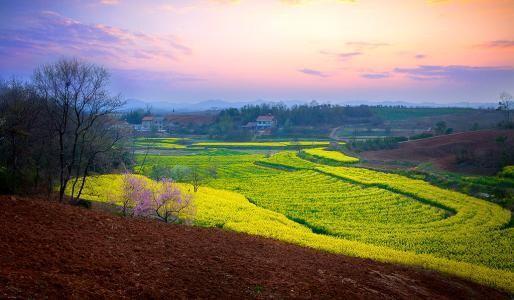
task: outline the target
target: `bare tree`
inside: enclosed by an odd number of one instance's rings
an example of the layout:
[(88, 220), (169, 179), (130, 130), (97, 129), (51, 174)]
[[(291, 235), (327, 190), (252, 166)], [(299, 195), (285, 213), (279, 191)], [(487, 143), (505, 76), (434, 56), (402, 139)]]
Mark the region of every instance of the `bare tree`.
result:
[(102, 155), (113, 151), (118, 143), (127, 136), (126, 134), (115, 125), (115, 120), (107, 116), (103, 116), (87, 133), (81, 136), (78, 148), (78, 156), (74, 174), (73, 176), (70, 195), (71, 195), (72, 199), (78, 200), (82, 193), (88, 175), (92, 167), (99, 164), (108, 163), (113, 160), (110, 156), (104, 157)]
[(202, 182), (202, 177), (200, 173), (200, 170), (198, 166), (193, 166), (190, 171), (190, 182), (193, 186), (195, 194), (197, 192)]
[[(80, 61), (76, 59), (62, 59), (53, 64), (44, 65), (36, 69), (33, 80), (38, 94), (44, 99), (45, 109), (49, 116), (49, 127), (56, 134), (58, 143), (59, 169), (59, 200), (63, 200), (66, 189), (72, 176), (78, 177), (86, 175), (90, 165), (98, 153), (106, 150), (93, 149), (102, 139), (102, 134), (97, 132), (108, 115), (115, 112), (123, 104), (119, 96), (111, 96), (108, 89), (109, 73), (102, 67)], [(85, 161), (86, 167), (81, 166)], [(103, 144), (99, 147), (105, 149)]]
[(510, 115), (511, 111), (514, 107), (513, 98), (510, 94), (506, 92), (502, 92), (499, 97), (500, 101), (499, 102), (498, 110), (503, 111), (504, 111), (505, 115), (505, 120), (507, 124), (511, 122), (511, 117)]
[(41, 104), (36, 94), (30, 85), (13, 79), (7, 83), (3, 83), (1, 88), (0, 95), (0, 161), (6, 168), (9, 173), (9, 181), (4, 188), (14, 193), (22, 183), (18, 181), (23, 178), (25, 181), (23, 185), (27, 184), (30, 177), (34, 182), (36, 187), (40, 177), (39, 166), (43, 159), (43, 149), (51, 144), (51, 139), (41, 128), (45, 122), (44, 117), (41, 113)]

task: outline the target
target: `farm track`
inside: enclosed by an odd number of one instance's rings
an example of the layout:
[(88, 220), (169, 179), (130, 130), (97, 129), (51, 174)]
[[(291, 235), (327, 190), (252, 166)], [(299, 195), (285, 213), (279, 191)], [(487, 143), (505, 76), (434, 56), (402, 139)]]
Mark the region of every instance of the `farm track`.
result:
[(369, 260), (326, 253), (273, 240), (214, 229), (169, 225), (152, 220), (126, 219), (108, 214), (37, 199), (18, 198), (2, 196), (0, 202), (0, 298), (192, 298), (362, 298), (379, 299), (389, 298), (410, 299), (423, 298), (452, 299), (509, 299), (508, 294), (467, 281), (420, 269), (376, 262)]

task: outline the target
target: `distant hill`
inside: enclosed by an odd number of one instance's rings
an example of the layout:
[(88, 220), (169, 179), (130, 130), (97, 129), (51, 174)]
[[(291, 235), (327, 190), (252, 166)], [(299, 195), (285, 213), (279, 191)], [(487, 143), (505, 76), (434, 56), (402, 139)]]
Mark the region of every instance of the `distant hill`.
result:
[[(155, 101), (136, 99), (127, 99), (127, 103), (124, 107), (125, 110), (144, 108), (151, 106), (157, 112), (190, 112), (212, 110), (219, 110), (229, 108), (240, 108), (246, 105), (257, 105), (265, 103), (282, 103), (288, 106), (304, 104), (309, 103), (304, 101), (282, 101), (284, 102), (260, 100), (250, 101), (242, 101), (232, 102), (218, 99), (214, 99), (197, 102)], [(423, 103), (418, 103), (399, 101), (345, 101), (341, 102), (329, 102), (332, 104), (358, 106), (358, 105), (383, 106), (427, 107), (436, 108), (452, 107), (459, 108), (488, 108), (486, 109), (496, 108), (496, 103), (489, 103), (485, 102), (481, 103), (462, 102), (450, 103), (433, 103), (429, 102)], [(317, 101), (320, 103), (328, 103), (321, 101)]]
[[(279, 103), (277, 102), (272, 102), (261, 100), (242, 102), (230, 102), (222, 100), (208, 100), (194, 103), (184, 102), (167, 102), (161, 101), (155, 102), (136, 99), (128, 99), (124, 109), (128, 110), (133, 109), (145, 108), (150, 105), (155, 112), (192, 112), (212, 110), (220, 110), (228, 108), (240, 108), (246, 105), (257, 105), (267, 103)], [(288, 102), (287, 105), (302, 104), (302, 102)]]

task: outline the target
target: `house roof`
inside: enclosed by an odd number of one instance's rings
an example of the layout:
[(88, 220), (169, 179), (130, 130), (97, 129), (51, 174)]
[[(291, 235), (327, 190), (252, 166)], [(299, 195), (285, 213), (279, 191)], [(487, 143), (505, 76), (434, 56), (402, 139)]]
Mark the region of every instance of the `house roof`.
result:
[(274, 121), (274, 116), (270, 115), (262, 115), (257, 117), (256, 121)]
[(144, 117), (143, 117), (142, 121), (163, 121), (164, 119), (164, 117), (160, 116), (146, 116)]
[(188, 124), (205, 125), (213, 123), (215, 121), (215, 117), (214, 115), (204, 114), (191, 114), (185, 115), (181, 114), (179, 115), (167, 115), (165, 118), (166, 121), (172, 123), (186, 125)]

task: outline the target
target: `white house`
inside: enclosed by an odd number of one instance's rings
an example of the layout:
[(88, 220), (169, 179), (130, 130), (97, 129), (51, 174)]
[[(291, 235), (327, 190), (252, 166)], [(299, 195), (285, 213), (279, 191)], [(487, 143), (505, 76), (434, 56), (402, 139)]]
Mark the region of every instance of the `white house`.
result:
[(165, 131), (164, 117), (154, 116), (146, 116), (142, 118), (141, 131), (150, 131), (155, 130), (160, 132)]
[(275, 116), (269, 115), (260, 115), (262, 116), (258, 116), (256, 120), (256, 126), (257, 130), (262, 130), (271, 129), (275, 127), (277, 123), (274, 117)]

